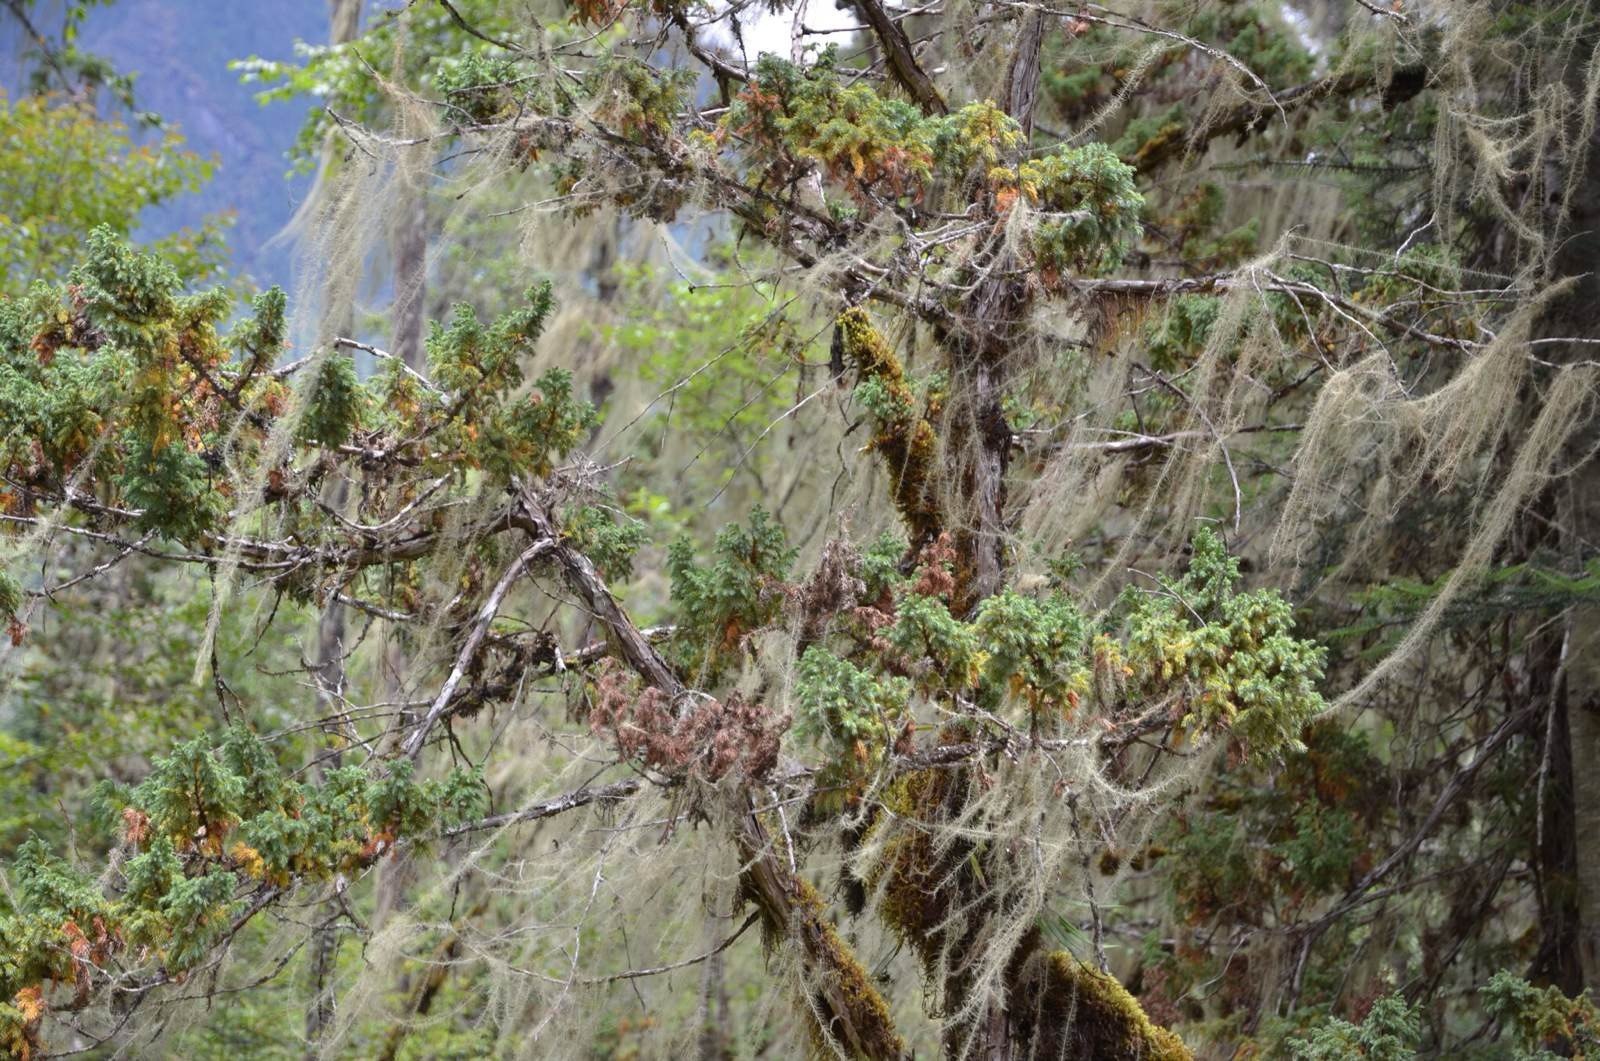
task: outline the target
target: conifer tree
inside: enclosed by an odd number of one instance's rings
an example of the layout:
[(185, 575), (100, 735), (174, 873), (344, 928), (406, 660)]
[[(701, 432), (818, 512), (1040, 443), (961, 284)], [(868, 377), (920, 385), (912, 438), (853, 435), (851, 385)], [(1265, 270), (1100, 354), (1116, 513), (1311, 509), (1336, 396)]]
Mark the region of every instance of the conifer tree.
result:
[[(756, 1056), (1018, 1058), (1401, 1057), (1488, 1042), (1525, 1057), (1592, 1049), (1600, 877), (1592, 843), (1590, 619), (1600, 575), (1589, 522), (1597, 377), (1592, 313), (1598, 12), (1584, 2), (1353, 3), (1300, 30), (1268, 6), (951, 4), (915, 9), (851, 0), (848, 33), (817, 27), (806, 5), (772, 4), (761, 24), (789, 27), (787, 55), (754, 49), (748, 6), (580, 1), (568, 7), (440, 0), (373, 15), (354, 39), (245, 69), (270, 95), (321, 94), (301, 146), (340, 145), (307, 249), (345, 293), (387, 228), (377, 193), (396, 172), (460, 190), (444, 240), (522, 224), (520, 257), (427, 328), (425, 365), (360, 335), (326, 334), (328, 292), (259, 292), (245, 306), (104, 226), (87, 233), (71, 275), (0, 303), (0, 516), (12, 531), (0, 599), (18, 661), (47, 649), (55, 600), (124, 563), (171, 574), (205, 603), (187, 677), (216, 696), (216, 722), (99, 787), (71, 842), (17, 842), (0, 911), (0, 1044), (19, 1057), (73, 1049), (218, 1052), (245, 1033), (261, 1052), (414, 1056)], [(335, 607), (349, 619), (282, 683), (239, 684), (257, 641)], [(626, 277), (573, 249), (599, 228), (665, 247)], [(402, 855), (417, 873), (399, 909), (375, 918), (374, 875)], [(41, 575), (65, 537), (87, 543), (71, 572)], [(233, 996), (254, 1009), (244, 1033), (206, 1007)]]

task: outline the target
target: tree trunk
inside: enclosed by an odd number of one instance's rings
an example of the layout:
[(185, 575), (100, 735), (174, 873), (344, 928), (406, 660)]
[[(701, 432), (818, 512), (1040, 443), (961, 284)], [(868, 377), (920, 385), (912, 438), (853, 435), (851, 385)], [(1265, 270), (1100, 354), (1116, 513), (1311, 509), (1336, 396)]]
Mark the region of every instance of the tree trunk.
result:
[(788, 865), (752, 809), (739, 814), (732, 833), (746, 866), (741, 874), (742, 892), (761, 915), (764, 936), (769, 940), (788, 938), (794, 943), (802, 970), (802, 986), (808, 997), (800, 1006), (812, 1025), (814, 1049), (821, 1056), (839, 1055), (876, 1061), (893, 1061), (906, 1055), (905, 1043), (897, 1033), (887, 1004), (850, 948), (829, 923), (821, 897)]
[(427, 368), (424, 344), (424, 318), (426, 306), (426, 263), (428, 244), (425, 189), (422, 185), (423, 175), (402, 173), (398, 183), (391, 240), (393, 269), (392, 351), (414, 370), (425, 373)]
[[(390, 314), (391, 352), (413, 370), (426, 376), (428, 367), (424, 339), (428, 237), (426, 211), (426, 171), (414, 173), (401, 166), (397, 179), (390, 239), (393, 295)], [(374, 923), (375, 928), (406, 903), (406, 895), (417, 874), (411, 851), (398, 851), (378, 868)], [(387, 700), (404, 701), (403, 677), (411, 646), (409, 633), (402, 624), (392, 624), (381, 641), (384, 662), (382, 678)], [(402, 708), (397, 733), (407, 734), (416, 723), (416, 712)]]
[[(1545, 207), (1554, 223), (1547, 227), (1557, 249), (1551, 260), (1551, 281), (1571, 280), (1571, 289), (1550, 304), (1537, 335), (1592, 341), (1540, 347), (1540, 357), (1572, 365), (1594, 358), (1593, 340), (1600, 339), (1600, 225), (1600, 124), (1583, 129), (1592, 101), (1585, 102), (1592, 55), (1588, 47), (1571, 46), (1565, 82), (1575, 101), (1568, 124), (1572, 139), (1565, 175), (1547, 181)], [(1565, 690), (1556, 690), (1565, 702), (1567, 749), (1573, 764), (1570, 811), (1575, 847), (1573, 862), (1577, 888), (1577, 951), (1585, 987), (1593, 994), (1600, 985), (1600, 775), (1590, 766), (1600, 754), (1600, 667), (1594, 653), (1600, 648), (1600, 609), (1576, 605), (1565, 619), (1573, 640), (1566, 648)], [(1562, 494), (1555, 531), (1568, 575), (1579, 572), (1594, 557), (1593, 543), (1600, 539), (1600, 467), (1593, 458), (1597, 432), (1592, 423), (1571, 442), (1567, 455), (1583, 462), (1551, 487)], [(1600, 18), (1600, 4), (1593, 4), (1579, 17), (1591, 32)]]
[(706, 941), (710, 956), (703, 965), (701, 989), (703, 1012), (698, 1047), (700, 1061), (732, 1061), (735, 1055), (732, 1031), (731, 1002), (727, 987), (725, 956), (716, 948), (720, 937), (720, 928), (730, 920), (719, 915), (706, 917)]
[(1023, 16), (1018, 42), (1007, 71), (1004, 106), (1007, 113), (1017, 120), (1026, 138), (1031, 142), (1035, 116), (1035, 109), (1039, 80), (1039, 64), (1045, 25), (1045, 12), (1041, 8)]
[[(1570, 995), (1582, 989), (1584, 979), (1578, 947), (1583, 915), (1575, 894), (1577, 846), (1575, 783), (1592, 784), (1589, 771), (1581, 782), (1574, 775), (1572, 759), (1573, 740), (1595, 725), (1593, 718), (1579, 718), (1574, 729), (1566, 689), (1564, 660), (1571, 647), (1566, 636), (1571, 629), (1558, 629), (1551, 635), (1540, 635), (1541, 644), (1531, 653), (1530, 695), (1544, 723), (1539, 785), (1541, 796), (1533, 862), (1537, 876), (1542, 941), (1528, 972), (1534, 982), (1551, 984)], [(1600, 806), (1600, 790), (1583, 794), (1589, 806)], [(1600, 847), (1588, 844), (1592, 852), (1600, 855)], [(1590, 732), (1590, 746), (1599, 746)]]
[(341, 44), (349, 42), (357, 36), (361, 18), (362, 0), (329, 0), (330, 22), (330, 44)]
[[(1576, 951), (1583, 984), (1592, 994), (1600, 983), (1600, 771), (1587, 767), (1572, 772), (1571, 813), (1575, 843), (1573, 865), (1578, 887)], [(1587, 682), (1588, 691), (1568, 704), (1566, 715), (1568, 741), (1574, 757), (1591, 764), (1600, 751), (1600, 702), (1594, 694), (1595, 687), (1592, 672)], [(1591, 643), (1588, 647), (1591, 652), (1600, 650), (1600, 644)], [(1598, 618), (1591, 616), (1588, 621), (1590, 631)], [(1583, 668), (1593, 671), (1592, 662)]]

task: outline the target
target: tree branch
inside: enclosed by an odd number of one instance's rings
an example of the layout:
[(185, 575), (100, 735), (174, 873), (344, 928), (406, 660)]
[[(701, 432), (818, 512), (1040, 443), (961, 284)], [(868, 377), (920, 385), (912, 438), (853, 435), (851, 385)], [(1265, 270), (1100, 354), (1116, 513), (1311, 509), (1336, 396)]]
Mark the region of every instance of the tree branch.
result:
[(644, 786), (641, 778), (630, 778), (612, 784), (594, 788), (584, 787), (512, 812), (507, 812), (449, 828), (443, 831), (443, 837), (452, 838), (478, 831), (501, 828), (515, 824), (540, 820), (588, 805), (614, 803), (636, 794)]
[[(1271, 115), (1334, 97), (1351, 95), (1374, 86), (1379, 73), (1369, 70), (1333, 75), (1287, 90), (1276, 97), (1275, 104), (1242, 102), (1217, 118), (1154, 137), (1141, 146), (1129, 162), (1142, 173), (1149, 173), (1172, 159), (1202, 152), (1214, 138), (1238, 133), (1242, 138), (1256, 131)], [(1403, 67), (1392, 72), (1384, 90), (1383, 104), (1387, 108), (1414, 97), (1425, 86), (1426, 72), (1422, 67)]]
[(684, 692), (684, 686), (665, 659), (619, 606), (592, 562), (582, 553), (561, 541), (554, 519), (529, 487), (523, 485), (520, 502), (510, 521), (534, 536), (536, 546), (543, 542), (570, 589), (580, 597), (593, 615), (601, 622), (622, 658), (648, 684), (676, 698)]
[(915, 57), (909, 38), (899, 22), (889, 16), (878, 0), (852, 0), (852, 4), (882, 44), (891, 71), (896, 79), (927, 114), (943, 114), (948, 112), (948, 106), (928, 75), (922, 70)]
[(468, 637), (459, 652), (451, 672), (426, 714), (417, 724), (402, 747), (404, 754), (413, 761), (417, 759), (430, 731), (444, 713), (456, 689), (464, 678), (487, 634), (489, 628), (511, 588), (533, 561), (556, 548), (553, 539), (545, 537), (526, 548), (505, 571), (483, 605)]

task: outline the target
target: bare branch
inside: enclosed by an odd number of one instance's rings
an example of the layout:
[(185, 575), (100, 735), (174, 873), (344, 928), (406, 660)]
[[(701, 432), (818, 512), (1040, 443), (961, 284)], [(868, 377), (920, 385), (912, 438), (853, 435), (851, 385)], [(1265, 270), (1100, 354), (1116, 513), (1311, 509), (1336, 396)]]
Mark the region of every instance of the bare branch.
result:
[(418, 757), (432, 727), (444, 713), (456, 689), (464, 678), (507, 594), (533, 561), (557, 548), (552, 538), (544, 538), (527, 547), (505, 571), (482, 606), (469, 635), (459, 652), (451, 672), (429, 709), (410, 734), (402, 747), (403, 753), (413, 761)]

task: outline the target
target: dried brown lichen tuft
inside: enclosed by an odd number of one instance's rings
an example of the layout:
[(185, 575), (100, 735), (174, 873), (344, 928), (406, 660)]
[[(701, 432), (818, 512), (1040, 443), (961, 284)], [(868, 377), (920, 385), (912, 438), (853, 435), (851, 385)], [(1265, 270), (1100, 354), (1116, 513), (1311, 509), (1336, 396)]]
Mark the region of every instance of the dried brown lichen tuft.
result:
[(911, 591), (913, 595), (934, 597), (949, 603), (955, 596), (958, 588), (955, 573), (960, 564), (960, 557), (948, 534), (941, 534), (938, 538), (926, 545), (918, 555), (916, 572), (917, 580)]
[(856, 606), (867, 589), (859, 574), (862, 558), (847, 538), (837, 537), (828, 540), (824, 545), (815, 570), (790, 599), (790, 607), (799, 625), (799, 645), (796, 656), (803, 654), (805, 647), (820, 639), (835, 616)]
[(618, 668), (604, 670), (596, 682), (588, 719), (593, 732), (609, 734), (624, 758), (637, 761), (673, 777), (691, 773), (713, 782), (731, 774), (754, 779), (765, 778), (776, 765), (782, 736), (791, 722), (788, 714), (776, 714), (765, 706), (733, 694), (722, 700), (700, 700), (687, 714), (676, 715), (671, 697), (655, 687), (634, 693), (635, 682)]

